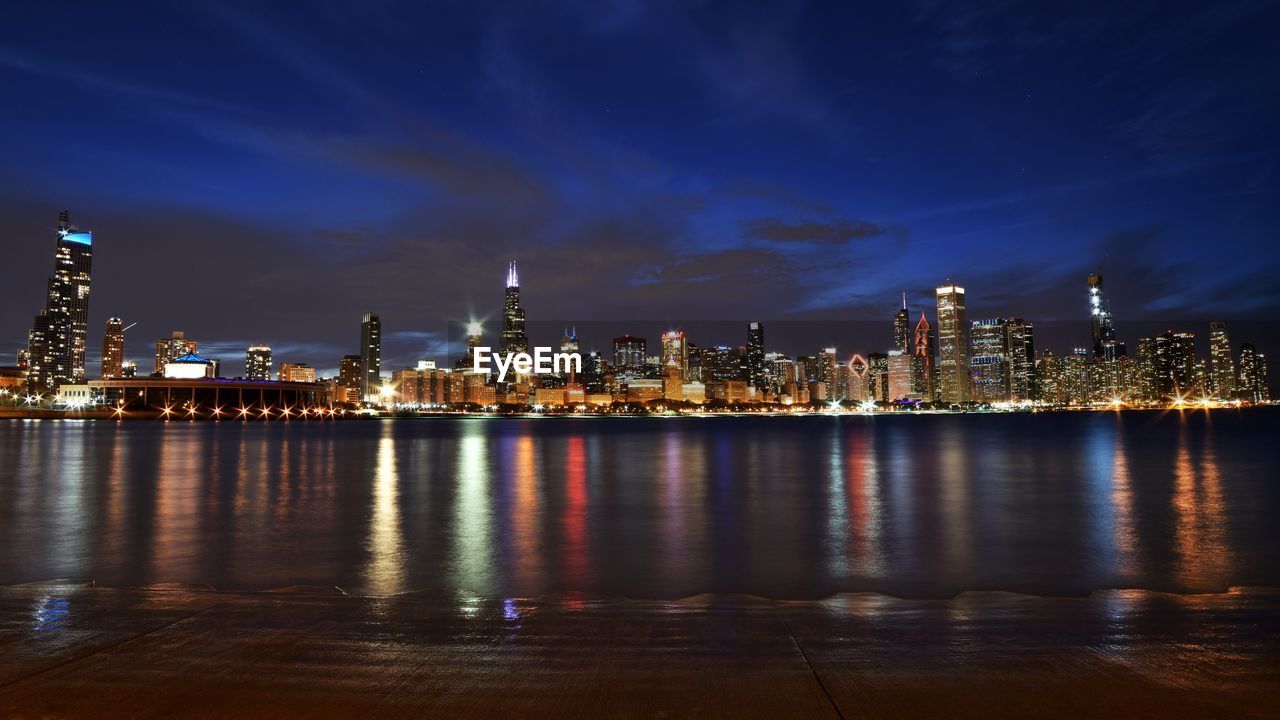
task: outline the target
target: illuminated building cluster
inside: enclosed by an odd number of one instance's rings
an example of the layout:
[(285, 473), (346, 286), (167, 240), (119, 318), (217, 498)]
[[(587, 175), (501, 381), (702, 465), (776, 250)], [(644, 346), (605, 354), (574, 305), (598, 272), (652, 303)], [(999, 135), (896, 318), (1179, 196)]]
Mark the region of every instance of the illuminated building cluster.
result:
[[(390, 408), (407, 411), (554, 410), (576, 412), (648, 412), (655, 409), (830, 410), (1164, 406), (1270, 402), (1266, 357), (1247, 342), (1234, 352), (1224, 322), (1211, 323), (1208, 360), (1198, 357), (1194, 332), (1172, 330), (1138, 340), (1134, 356), (1118, 338), (1100, 272), (1087, 276), (1087, 293), (1092, 345), (1061, 355), (1045, 350), (1036, 354), (1034, 324), (1016, 316), (968, 320), (965, 288), (949, 281), (936, 288), (933, 322), (923, 309), (914, 323), (905, 293), (892, 319), (888, 350), (845, 354), (831, 344), (808, 356), (769, 352), (763, 322), (747, 322), (743, 345), (698, 345), (680, 328), (662, 332), (652, 350), (646, 338), (624, 333), (613, 339), (610, 353), (584, 349), (575, 328), (565, 328), (558, 349), (581, 357), (581, 367), (544, 373), (514, 372), (502, 381), (493, 373), (474, 370), (471, 359), (488, 346), (482, 323), (471, 321), (465, 328), (466, 354), (449, 367), (427, 360), (383, 377), (380, 316), (366, 312), (361, 322), (359, 353), (342, 357), (336, 378), (320, 379), (312, 366), (292, 358), (280, 363), (273, 381), (273, 348), (261, 343), (246, 348), (244, 378), (224, 379), (219, 361), (199, 356), (199, 344), (179, 330), (156, 341), (152, 375), (136, 377), (136, 365), (125, 358), (125, 321), (112, 316), (104, 328), (101, 379), (85, 383), (84, 356), (92, 235), (70, 226), (66, 212), (60, 216), (54, 276), (16, 368), (3, 369), (4, 397), (14, 404), (108, 404), (120, 415), (147, 411), (168, 417), (182, 410), (189, 417), (259, 419), (333, 416), (333, 409)], [(498, 350), (503, 354), (530, 351), (516, 262), (508, 264)]]

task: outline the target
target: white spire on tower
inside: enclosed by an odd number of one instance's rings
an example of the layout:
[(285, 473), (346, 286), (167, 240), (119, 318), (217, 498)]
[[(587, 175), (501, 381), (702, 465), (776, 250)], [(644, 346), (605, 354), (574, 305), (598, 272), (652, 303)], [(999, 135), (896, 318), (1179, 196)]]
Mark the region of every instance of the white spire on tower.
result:
[(519, 286), (516, 263), (513, 259), (509, 265), (508, 273), (507, 274), (506, 287), (510, 288)]

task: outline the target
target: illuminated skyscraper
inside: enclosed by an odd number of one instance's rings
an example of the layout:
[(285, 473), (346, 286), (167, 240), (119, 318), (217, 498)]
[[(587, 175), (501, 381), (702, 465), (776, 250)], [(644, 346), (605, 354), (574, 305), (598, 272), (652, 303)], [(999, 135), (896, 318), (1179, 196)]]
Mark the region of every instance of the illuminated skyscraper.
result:
[[(576, 334), (576, 327), (565, 330), (560, 347), (560, 352), (565, 353), (575, 353), (581, 355), (581, 346)], [(570, 363), (568, 375), (568, 381), (576, 383), (579, 379), (574, 365)], [(585, 370), (585, 364), (583, 369)]]
[(887, 363), (887, 391), (886, 396), (888, 400), (895, 401), (910, 399), (919, 399), (918, 395), (914, 393), (912, 356), (897, 349), (888, 352)]
[(1009, 398), (1009, 358), (1005, 320), (1001, 318), (973, 321), (970, 330), (970, 348), (969, 363), (974, 401), (986, 403), (1007, 402)]
[(1100, 272), (1091, 274), (1087, 277), (1094, 359), (1113, 362), (1116, 358), (1126, 355), (1124, 343), (1117, 341), (1111, 312), (1103, 291), (1103, 279)]
[(767, 385), (768, 369), (765, 363), (765, 349), (763, 324), (759, 322), (750, 322), (748, 328), (746, 351), (746, 359), (749, 379), (752, 386), (763, 389)]
[(935, 353), (934, 340), (932, 330), (922, 310), (920, 321), (915, 325), (912, 355), (913, 395), (930, 403), (936, 398), (935, 377), (936, 373), (934, 357)]
[(1236, 377), (1232, 351), (1225, 323), (1220, 321), (1215, 321), (1210, 323), (1210, 349), (1212, 364), (1212, 374), (1215, 396), (1222, 399), (1233, 399), (1236, 395)]
[(1240, 346), (1239, 353), (1239, 363), (1238, 394), (1240, 399), (1249, 402), (1262, 402), (1270, 399), (1269, 387), (1267, 379), (1267, 368), (1265, 356), (1257, 352), (1255, 346), (1249, 343), (1245, 343)]
[(680, 369), (680, 377), (681, 381), (688, 376), (689, 365), (688, 356), (688, 346), (685, 334), (681, 331), (672, 330), (663, 334), (661, 338), (662, 348), (661, 364), (664, 369), (673, 364)]
[(28, 337), (28, 388), (37, 393), (48, 392), (65, 383), (83, 383), (85, 379), (85, 357), (92, 258), (92, 233), (81, 231), (69, 224), (69, 212), (63, 210), (59, 216), (53, 275), (48, 280), (45, 307), (36, 315)]
[(645, 339), (627, 334), (613, 340), (614, 354), (614, 369), (620, 373), (638, 373), (643, 371), (646, 362), (647, 348), (647, 343)]
[(272, 373), (272, 349), (264, 344), (257, 344), (247, 348), (245, 364), (246, 365), (245, 378), (251, 380), (270, 380)]
[(500, 345), (500, 353), (523, 353), (528, 352), (528, 339), (525, 326), (525, 313), (521, 305), (518, 272), (514, 259), (509, 266), (506, 281), (505, 299), (503, 317), (503, 328)]
[(878, 402), (893, 400), (889, 395), (889, 372), (888, 355), (884, 353), (870, 353), (867, 357), (868, 366), (867, 377), (867, 386), (869, 399)]
[(894, 314), (893, 323), (894, 348), (909, 356), (913, 354), (912, 338), (909, 312), (907, 306), (905, 291), (902, 295), (902, 307)]
[(1197, 368), (1197, 359), (1195, 353), (1195, 333), (1182, 332), (1176, 333), (1170, 330), (1155, 338), (1154, 353), (1155, 387), (1158, 394), (1156, 400), (1167, 400), (1178, 397), (1199, 396), (1203, 391)]
[(106, 379), (117, 379), (123, 377), (125, 330), (123, 321), (117, 317), (112, 317), (107, 320), (104, 331), (101, 365), (101, 378)]
[(359, 402), (364, 376), (362, 359), (360, 355), (346, 355), (340, 360), (339, 369), (338, 386), (344, 390), (339, 402)]
[(1036, 398), (1036, 379), (1034, 337), (1034, 325), (1019, 318), (1011, 318), (1006, 320), (1005, 324), (1009, 374), (1009, 392), (1011, 401), (1028, 401)]
[(360, 393), (361, 399), (368, 400), (374, 395), (380, 392), (381, 384), (380, 372), (381, 368), (381, 324), (379, 316), (373, 313), (366, 313), (362, 319), (361, 330), (361, 373)]
[(870, 399), (869, 374), (869, 363), (860, 354), (855, 354), (847, 365), (849, 369), (849, 385), (847, 396), (849, 400), (859, 403), (865, 402)]
[(837, 361), (837, 347), (827, 347), (817, 356), (818, 366), (818, 381), (824, 384), (827, 400), (838, 400), (843, 398), (843, 392), (839, 385), (839, 376), (836, 371)]
[(166, 365), (176, 359), (186, 355), (195, 355), (198, 351), (198, 345), (196, 341), (185, 338), (184, 332), (174, 330), (170, 337), (157, 340), (155, 346), (155, 365), (154, 374), (163, 375)]
[(968, 348), (967, 325), (965, 314), (965, 289), (955, 285), (945, 285), (936, 289), (939, 355), (939, 399), (945, 404), (956, 404), (968, 402), (970, 398), (967, 352)]

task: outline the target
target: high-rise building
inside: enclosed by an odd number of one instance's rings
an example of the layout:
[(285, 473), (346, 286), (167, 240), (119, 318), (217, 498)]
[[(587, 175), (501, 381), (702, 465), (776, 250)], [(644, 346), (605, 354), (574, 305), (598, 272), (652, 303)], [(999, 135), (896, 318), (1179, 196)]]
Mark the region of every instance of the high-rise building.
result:
[(965, 315), (965, 289), (956, 285), (950, 284), (938, 287), (936, 291), (939, 355), (938, 363), (939, 399), (946, 404), (967, 403), (970, 398), (967, 351), (968, 347), (967, 331), (968, 327)]
[(363, 316), (361, 327), (361, 370), (360, 395), (362, 400), (377, 399), (372, 397), (380, 392), (381, 380), (381, 323), (378, 315), (371, 312)]
[(935, 352), (935, 341), (931, 327), (922, 311), (920, 320), (916, 325), (914, 331), (912, 358), (913, 386), (913, 396), (920, 398), (931, 403), (936, 397), (935, 379), (936, 371), (934, 358)]
[(117, 379), (123, 377), (125, 330), (124, 322), (118, 317), (112, 317), (107, 320), (104, 330), (101, 364), (101, 379)]
[(256, 344), (247, 348), (245, 364), (246, 368), (245, 377), (250, 380), (270, 380), (272, 373), (272, 349), (264, 344)]
[(818, 381), (824, 384), (827, 400), (839, 400), (843, 398), (842, 392), (839, 386), (839, 378), (836, 369), (838, 363), (836, 347), (828, 347), (823, 349), (817, 357), (818, 365)]
[(912, 355), (896, 349), (889, 351), (887, 359), (887, 391), (886, 396), (888, 400), (895, 401), (920, 398), (914, 392)]
[(688, 376), (689, 364), (687, 339), (683, 331), (671, 330), (662, 335), (661, 340), (661, 362), (665, 375), (667, 367), (673, 364), (680, 369), (680, 374), (681, 383)]
[(1102, 361), (1113, 361), (1117, 358), (1125, 355), (1125, 345), (1116, 339), (1113, 319), (1108, 302), (1104, 295), (1102, 274), (1099, 272), (1090, 274), (1087, 279), (1089, 299), (1094, 359)]
[(1036, 374), (1037, 378), (1036, 393), (1036, 399), (1041, 402), (1055, 404), (1065, 403), (1065, 392), (1063, 382), (1063, 369), (1061, 359), (1050, 351), (1046, 350), (1036, 362)]
[(341, 360), (339, 366), (338, 386), (344, 390), (343, 396), (338, 399), (342, 402), (356, 403), (360, 401), (362, 394), (362, 387), (364, 378), (363, 367), (363, 361), (360, 355), (346, 355)]
[(1009, 318), (1005, 323), (1008, 358), (1010, 399), (1015, 402), (1033, 400), (1037, 397), (1034, 339), (1034, 325), (1019, 318)]
[(1086, 348), (1073, 348), (1071, 353), (1061, 358), (1061, 382), (1064, 395), (1062, 402), (1068, 405), (1081, 406), (1089, 404), (1092, 398), (1090, 393), (1089, 374), (1091, 351)]
[(503, 328), (500, 346), (500, 353), (528, 353), (528, 339), (525, 326), (525, 313), (521, 305), (518, 272), (515, 260), (510, 263), (507, 275), (503, 316)]
[(847, 365), (849, 369), (849, 386), (846, 394), (849, 400), (860, 403), (870, 400), (871, 390), (869, 386), (869, 362), (859, 354), (855, 354)]
[(1212, 364), (1212, 375), (1214, 396), (1223, 399), (1233, 399), (1236, 395), (1236, 374), (1229, 337), (1225, 322), (1215, 321), (1210, 323), (1210, 349)]
[(878, 402), (888, 401), (894, 399), (889, 396), (888, 373), (889, 367), (887, 353), (871, 353), (867, 356), (868, 368), (866, 378), (869, 399)]
[(757, 321), (749, 323), (746, 348), (746, 358), (748, 373), (748, 378), (752, 386), (762, 390), (768, 383), (768, 369), (765, 362), (765, 349), (763, 323)]
[(1239, 373), (1237, 385), (1239, 398), (1247, 402), (1263, 402), (1270, 399), (1269, 386), (1267, 379), (1267, 365), (1265, 356), (1257, 351), (1255, 346), (1250, 343), (1243, 343), (1239, 349)]
[(154, 374), (163, 375), (166, 365), (177, 358), (187, 355), (195, 355), (198, 351), (198, 343), (194, 340), (186, 339), (183, 331), (174, 330), (170, 337), (157, 340), (155, 346), (155, 367)]
[(92, 257), (92, 233), (79, 230), (70, 224), (68, 211), (59, 214), (54, 271), (48, 280), (45, 306), (36, 315), (28, 337), (28, 387), (35, 393), (49, 392), (66, 383), (82, 384), (85, 380), (85, 354), (87, 338), (88, 301), (90, 292)]
[(970, 330), (970, 345), (969, 364), (972, 387), (972, 399), (977, 402), (988, 403), (1006, 402), (1010, 400), (1009, 383), (1010, 374), (1009, 363), (1008, 341), (1005, 318), (994, 318), (972, 322)]
[(1199, 377), (1195, 352), (1195, 333), (1181, 332), (1177, 333), (1169, 330), (1154, 338), (1153, 361), (1155, 400), (1164, 401), (1179, 397), (1199, 396), (1204, 391)]
[(620, 373), (639, 373), (643, 371), (646, 362), (647, 350), (647, 343), (644, 338), (636, 337), (627, 334), (613, 339), (614, 357), (614, 369)]
[(914, 350), (913, 346), (909, 312), (907, 306), (906, 295), (905, 291), (902, 295), (902, 307), (894, 314), (893, 323), (894, 348), (900, 351), (905, 355), (911, 356)]
[(1160, 376), (1157, 359), (1157, 346), (1155, 337), (1143, 337), (1138, 340), (1137, 353), (1137, 397), (1143, 402), (1157, 402), (1161, 397), (1161, 389)]

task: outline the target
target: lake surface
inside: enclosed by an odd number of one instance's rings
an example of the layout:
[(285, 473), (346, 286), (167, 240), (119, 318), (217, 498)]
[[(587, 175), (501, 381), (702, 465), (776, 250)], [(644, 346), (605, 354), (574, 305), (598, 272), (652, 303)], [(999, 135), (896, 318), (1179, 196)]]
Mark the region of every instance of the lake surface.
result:
[(1049, 595), (1082, 595), (1099, 588), (1136, 588), (1180, 592), (1217, 592), (1234, 585), (1280, 586), (1280, 408), (1235, 411), (787, 417), (493, 419), (449, 418), (304, 423), (0, 421), (0, 585), (58, 578), (91, 578), (110, 587), (164, 582), (207, 583), (219, 589), (261, 589), (297, 585), (335, 585), (355, 594), (422, 591), (510, 598), (570, 592), (670, 599), (703, 592), (742, 592), (777, 598), (815, 598), (842, 591), (873, 591), (905, 596), (949, 596), (964, 590), (1007, 590)]

